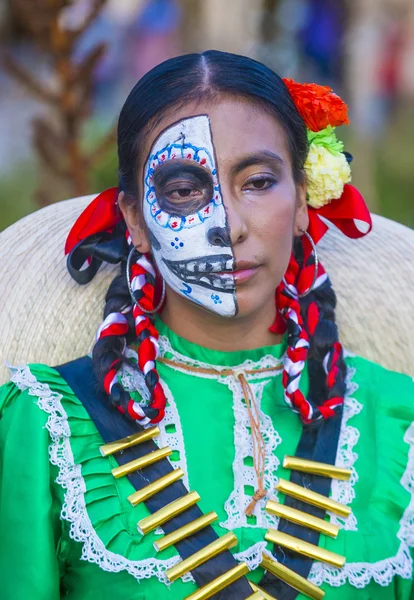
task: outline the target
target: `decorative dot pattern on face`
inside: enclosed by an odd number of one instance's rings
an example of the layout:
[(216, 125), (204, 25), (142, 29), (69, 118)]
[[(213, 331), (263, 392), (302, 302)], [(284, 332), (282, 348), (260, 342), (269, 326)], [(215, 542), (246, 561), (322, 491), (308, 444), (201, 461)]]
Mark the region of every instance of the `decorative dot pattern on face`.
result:
[(176, 237), (175, 236), (174, 241), (171, 242), (171, 246), (176, 249), (183, 248), (184, 246), (184, 242), (180, 241), (178, 237)]
[(222, 304), (222, 300), (221, 300), (219, 295), (215, 294), (211, 294), (211, 298), (216, 305), (218, 304)]

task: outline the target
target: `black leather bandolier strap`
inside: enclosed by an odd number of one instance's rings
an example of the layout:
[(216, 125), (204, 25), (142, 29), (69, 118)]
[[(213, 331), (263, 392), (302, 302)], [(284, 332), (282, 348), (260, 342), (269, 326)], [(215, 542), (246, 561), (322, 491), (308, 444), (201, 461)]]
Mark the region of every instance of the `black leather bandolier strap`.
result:
[[(109, 443), (131, 435), (143, 428), (136, 423), (128, 420), (110, 405), (107, 395), (100, 389), (93, 372), (92, 361), (88, 356), (54, 368), (65, 380), (82, 403), (105, 443)], [(304, 427), (295, 456), (315, 461), (335, 465), (342, 419), (342, 413), (334, 417)], [(201, 587), (236, 566), (237, 562), (229, 551), (225, 551), (192, 571), (196, 584)], [(142, 470), (127, 476), (135, 489), (139, 490), (173, 470), (169, 459), (164, 459)], [(275, 545), (274, 554), (278, 561), (307, 579), (314, 560)], [(208, 527), (175, 545), (183, 560), (218, 538), (212, 527)], [(186, 495), (188, 491), (182, 482), (177, 481), (145, 502), (146, 507), (152, 513), (178, 498)], [(290, 481), (316, 492), (329, 497), (331, 483), (330, 478), (295, 471), (291, 471)], [(260, 582), (261, 587), (279, 600), (294, 600), (299, 592), (267, 572)], [(252, 589), (244, 576), (214, 596), (215, 600), (243, 600), (252, 594)], [(318, 546), (320, 534), (313, 530), (300, 526), (281, 518), (279, 524), (278, 530)], [(115, 455), (117, 462), (121, 465), (159, 449), (152, 440), (133, 447)], [(188, 509), (162, 526), (166, 535), (167, 534), (194, 520), (203, 514), (197, 505)], [(326, 511), (290, 497), (286, 495), (285, 504), (314, 516), (324, 519)]]
[[(105, 443), (113, 442), (136, 433), (142, 428), (136, 423), (128, 420), (109, 403), (107, 395), (100, 390), (93, 371), (92, 360), (86, 356), (54, 368), (68, 384), (85, 408)], [(229, 551), (225, 551), (193, 570), (192, 574), (198, 586), (201, 587), (237, 565), (237, 562)], [(169, 459), (163, 459), (141, 471), (137, 471), (127, 476), (135, 489), (139, 490), (173, 470)], [(218, 538), (213, 528), (209, 526), (176, 544), (176, 548), (183, 560)], [(188, 491), (182, 482), (178, 481), (172, 484), (146, 501), (145, 504), (148, 510), (153, 513), (176, 499), (186, 495)], [(215, 600), (244, 600), (253, 593), (246, 578), (242, 577), (214, 596)], [(121, 465), (159, 449), (157, 445), (151, 440), (114, 455), (117, 461)], [(162, 526), (163, 530), (167, 534), (196, 519), (204, 514), (196, 504)]]
[[(319, 422), (304, 426), (295, 456), (302, 458), (335, 465), (343, 412), (327, 420), (323, 419)], [(278, 561), (307, 579), (313, 563), (313, 560), (292, 552), (275, 544), (273, 553)], [(291, 470), (290, 481), (325, 496), (330, 496), (331, 478), (309, 474)], [(279, 600), (294, 600), (299, 593), (283, 582), (266, 573), (259, 585)], [(281, 517), (277, 530), (301, 539), (314, 545), (318, 545), (320, 534), (316, 531), (296, 524)], [(284, 504), (324, 520), (326, 511), (286, 495)]]

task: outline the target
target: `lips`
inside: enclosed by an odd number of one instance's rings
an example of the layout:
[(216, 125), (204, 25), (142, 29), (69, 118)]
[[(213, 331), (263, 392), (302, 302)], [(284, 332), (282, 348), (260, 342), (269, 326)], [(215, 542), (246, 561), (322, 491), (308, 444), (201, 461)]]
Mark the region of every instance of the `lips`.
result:
[(216, 255), (183, 261), (174, 261), (163, 259), (167, 267), (179, 278), (189, 284), (198, 285), (215, 291), (219, 291), (227, 293), (235, 293), (235, 283), (234, 278), (231, 274), (234, 262), (232, 257), (228, 254)]

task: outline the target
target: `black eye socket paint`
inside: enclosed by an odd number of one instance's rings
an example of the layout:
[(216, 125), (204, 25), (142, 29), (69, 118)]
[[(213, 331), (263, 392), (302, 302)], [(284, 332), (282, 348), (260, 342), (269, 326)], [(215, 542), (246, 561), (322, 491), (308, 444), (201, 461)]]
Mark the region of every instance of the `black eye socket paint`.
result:
[(167, 183), (170, 178), (184, 177), (188, 176), (198, 180), (202, 184), (206, 186), (210, 184), (213, 186), (213, 179), (211, 173), (204, 168), (196, 164), (193, 164), (188, 160), (173, 159), (175, 160), (168, 161), (158, 166), (154, 171), (153, 177), (155, 185), (162, 187)]
[(180, 216), (185, 216), (193, 214), (207, 205), (212, 199), (214, 195), (214, 185), (213, 178), (210, 172), (198, 165), (192, 164), (188, 161), (176, 160), (166, 162), (155, 169), (153, 177), (155, 192), (160, 208), (171, 215)]

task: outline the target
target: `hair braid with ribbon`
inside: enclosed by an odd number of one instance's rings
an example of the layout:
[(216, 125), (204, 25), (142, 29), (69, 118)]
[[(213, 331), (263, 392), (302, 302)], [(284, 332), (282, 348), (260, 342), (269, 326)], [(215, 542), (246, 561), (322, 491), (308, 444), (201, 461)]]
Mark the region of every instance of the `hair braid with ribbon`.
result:
[[(121, 273), (112, 283), (107, 293), (104, 314), (104, 320), (97, 332), (97, 339), (93, 353), (94, 366), (112, 403), (129, 418), (137, 421), (142, 425), (159, 422), (164, 416), (166, 401), (156, 368), (156, 359), (159, 353), (158, 340), (158, 333), (147, 313), (154, 310), (155, 287), (155, 271), (147, 256), (137, 253), (137, 259), (131, 266), (130, 278), (132, 295), (135, 303), (131, 307), (131, 298), (126, 271), (127, 265), (124, 261), (121, 266)], [(150, 396), (149, 406), (142, 406), (131, 398), (118, 380), (118, 371), (127, 360), (125, 354), (127, 344), (137, 340), (138, 367), (143, 374)], [(131, 241), (127, 231), (126, 235), (130, 246)], [(134, 252), (133, 246), (130, 251)]]
[[(304, 249), (300, 240), (297, 240), (284, 278), (276, 290), (277, 319), (271, 330), (276, 333), (283, 333), (287, 328), (288, 346), (284, 361), (283, 381), (285, 401), (299, 414), (305, 425), (323, 418), (330, 418), (340, 411), (344, 401), (346, 368), (343, 359), (343, 353), (334, 319), (335, 297), (328, 277), (321, 264), (315, 281), (312, 287), (311, 270), (315, 270), (315, 260), (308, 252), (304, 261)], [(300, 379), (307, 360), (310, 370), (310, 387), (307, 399), (299, 388)]]

